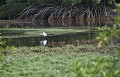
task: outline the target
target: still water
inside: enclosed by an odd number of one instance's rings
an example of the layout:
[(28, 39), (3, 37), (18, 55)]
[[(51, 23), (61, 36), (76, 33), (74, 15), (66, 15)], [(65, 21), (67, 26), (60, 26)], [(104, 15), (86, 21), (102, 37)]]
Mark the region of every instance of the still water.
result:
[[(40, 37), (29, 37), (15, 38), (9, 38), (3, 39), (6, 41), (6, 45), (11, 46), (17, 46), (15, 47), (22, 46), (30, 46), (28, 47), (35, 46), (42, 46), (40, 45), (45, 46), (63, 46), (67, 44), (71, 44), (74, 45), (72, 44), (76, 45), (80, 45), (78, 43), (82, 44), (83, 43), (84, 44), (89, 40), (93, 40), (95, 36), (95, 33), (91, 32), (86, 32), (82, 33), (74, 33), (70, 34), (58, 35), (54, 36)], [(83, 41), (84, 39), (84, 43)], [(81, 41), (82, 43), (80, 43)]]
[[(3, 39), (6, 41), (6, 45), (11, 46), (17, 46), (15, 47), (22, 46), (41, 46), (39, 45), (48, 46), (62, 46), (68, 44), (72, 44), (77, 45), (86, 43), (90, 43), (88, 41), (96, 42), (92, 39), (95, 38), (95, 32), (85, 32), (83, 33), (77, 33), (71, 34), (59, 35), (55, 36), (39, 37), (30, 37), (14, 38), (9, 38)], [(97, 27), (95, 26), (99, 27), (97, 26), (111, 25), (112, 23), (107, 20), (101, 21), (103, 20), (89, 21), (81, 21), (77, 22), (71, 21), (39, 21), (35, 20), (37, 21), (26, 20), (22, 21), (23, 20), (10, 20), (8, 21), (0, 21), (0, 29), (6, 28), (10, 29), (8, 28), (18, 28), (31, 29), (38, 28), (36, 29), (45, 28), (49, 28), (53, 27), (54, 29), (54, 27), (61, 28), (74, 28), (82, 26)]]
[(80, 21), (45, 21), (33, 20), (35, 21), (26, 20), (22, 21), (24, 20), (10, 20), (6, 21), (0, 21), (0, 28), (42, 28), (57, 27), (73, 27), (88, 26), (98, 26), (111, 25), (112, 23), (108, 20), (103, 20), (89, 21), (84, 21), (86, 20)]

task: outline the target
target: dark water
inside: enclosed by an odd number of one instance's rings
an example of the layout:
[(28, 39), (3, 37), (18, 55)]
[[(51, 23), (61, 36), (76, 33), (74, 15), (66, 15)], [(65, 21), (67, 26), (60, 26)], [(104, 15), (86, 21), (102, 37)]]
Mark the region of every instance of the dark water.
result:
[(112, 23), (108, 20), (101, 20), (89, 21), (91, 20), (87, 21), (83, 20), (84, 21), (41, 21), (37, 20), (33, 21), (23, 20), (25, 21), (19, 20), (12, 20), (10, 21), (0, 21), (0, 28), (42, 28), (57, 27), (72, 27), (87, 26), (98, 26), (111, 25)]
[[(42, 45), (47, 46), (62, 46), (68, 44), (72, 44), (76, 45), (81, 44), (88, 43), (88, 40), (92, 40), (95, 36), (95, 33), (87, 32), (85, 33), (77, 33), (73, 34), (59, 35), (55, 36), (39, 37), (29, 37), (15, 38), (11, 38), (3, 39), (6, 41), (6, 45), (11, 46), (17, 46), (15, 47), (22, 46), (38, 46)], [(0, 21), (0, 29), (5, 28), (22, 28), (26, 29), (30, 28), (28, 29), (38, 28), (36, 29), (45, 28), (55, 27), (58, 28), (78, 28), (78, 26), (80, 30), (80, 26), (84, 26), (95, 27), (107, 25), (111, 25), (112, 23), (107, 20), (101, 21), (103, 20), (89, 21), (75, 21), (77, 22), (73, 21), (39, 21), (35, 20), (37, 21), (23, 20), (25, 21), (19, 20), (12, 20), (8, 21)], [(92, 42), (94, 42), (93, 40)]]
[(80, 42), (82, 40), (91, 40), (95, 37), (95, 33), (93, 32), (86, 32), (82, 33), (76, 33), (70, 34), (60, 35), (54, 36), (40, 37), (29, 37), (15, 38), (11, 38), (3, 39), (6, 41), (6, 45), (11, 46), (17, 46), (15, 47), (22, 46), (31, 46), (29, 47), (34, 46), (41, 46), (39, 45), (48, 46), (62, 46), (68, 44), (76, 44), (76, 42)]

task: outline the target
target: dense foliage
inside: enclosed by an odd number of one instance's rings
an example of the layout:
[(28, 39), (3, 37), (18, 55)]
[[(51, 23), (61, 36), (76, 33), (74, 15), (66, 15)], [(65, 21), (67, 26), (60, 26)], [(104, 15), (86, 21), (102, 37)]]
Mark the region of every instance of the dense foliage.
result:
[[(71, 45), (60, 47), (41, 47), (43, 46), (35, 47), (19, 47), (14, 51), (16, 52), (8, 55), (7, 54), (5, 60), (6, 64), (0, 69), (1, 72), (2, 70), (2, 74), (0, 74), (1, 77), (7, 77), (8, 75), (11, 77), (18, 77), (22, 76), (29, 77), (66, 77), (88, 77), (86, 76), (93, 77), (119, 77), (120, 75), (120, 67), (119, 63), (117, 64), (115, 63), (119, 60), (117, 59), (119, 58), (108, 55), (97, 53), (96, 53), (93, 51), (94, 47), (88, 47), (84, 48), (87, 50), (83, 50), (82, 51), (81, 46), (77, 46), (77, 47)], [(107, 54), (105, 50), (104, 52)], [(11, 51), (13, 51), (12, 49)]]
[(119, 44), (120, 36), (120, 29), (119, 31), (120, 26), (117, 26), (116, 24), (112, 27), (114, 28), (106, 27), (107, 26), (100, 28), (97, 29), (100, 31), (98, 35), (100, 36), (96, 38), (100, 41), (99, 42), (98, 47), (101, 47), (103, 45), (108, 45), (115, 46), (118, 42)]
[(110, 4), (116, 0), (63, 0), (64, 3), (66, 4), (66, 3), (74, 5), (75, 4), (79, 3), (83, 3), (88, 5), (89, 4), (100, 4), (101, 3)]
[(0, 0), (0, 6), (4, 4), (5, 4), (6, 0)]
[[(22, 10), (31, 5), (35, 3), (43, 4), (47, 4), (60, 5), (77, 5), (82, 4), (87, 5), (85, 4), (89, 5), (87, 4), (94, 5), (103, 3), (106, 4), (111, 4), (115, 2), (115, 0), (1, 0), (0, 3), (0, 19), (12, 19), (18, 16)], [(118, 0), (117, 2), (119, 2)]]

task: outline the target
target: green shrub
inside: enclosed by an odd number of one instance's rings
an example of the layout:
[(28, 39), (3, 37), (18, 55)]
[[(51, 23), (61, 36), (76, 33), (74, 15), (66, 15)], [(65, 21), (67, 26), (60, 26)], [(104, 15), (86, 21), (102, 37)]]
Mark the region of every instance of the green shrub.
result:
[(22, 10), (26, 7), (26, 4), (18, 2), (20, 1), (18, 0), (6, 0), (6, 4), (1, 6), (0, 9), (0, 19), (13, 19), (19, 15)]
[(70, 71), (69, 72), (70, 75), (68, 76), (73, 77), (119, 77), (120, 75), (120, 64), (116, 69), (116, 65), (113, 65), (116, 63), (116, 59), (112, 60), (114, 61), (109, 61), (108, 59), (104, 58), (97, 58), (93, 61), (90, 61), (86, 62), (76, 61), (78, 62), (74, 63)]
[(105, 26), (101, 28), (98, 28), (99, 34), (98, 32), (98, 37), (95, 38), (99, 41), (98, 46), (99, 47), (104, 46), (102, 45), (106, 46), (105, 45), (109, 46), (113, 46), (118, 45), (116, 44), (120, 42), (118, 42), (120, 39), (120, 29), (119, 31), (120, 27), (120, 26), (115, 24), (115, 25), (112, 26), (114, 27), (109, 27)]

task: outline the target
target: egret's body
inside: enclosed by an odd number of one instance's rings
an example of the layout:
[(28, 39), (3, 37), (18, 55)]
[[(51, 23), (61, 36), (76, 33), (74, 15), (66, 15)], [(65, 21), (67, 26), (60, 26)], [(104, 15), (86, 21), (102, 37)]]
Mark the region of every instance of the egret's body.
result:
[(47, 33), (43, 32), (39, 34), (42, 36), (47, 36)]

